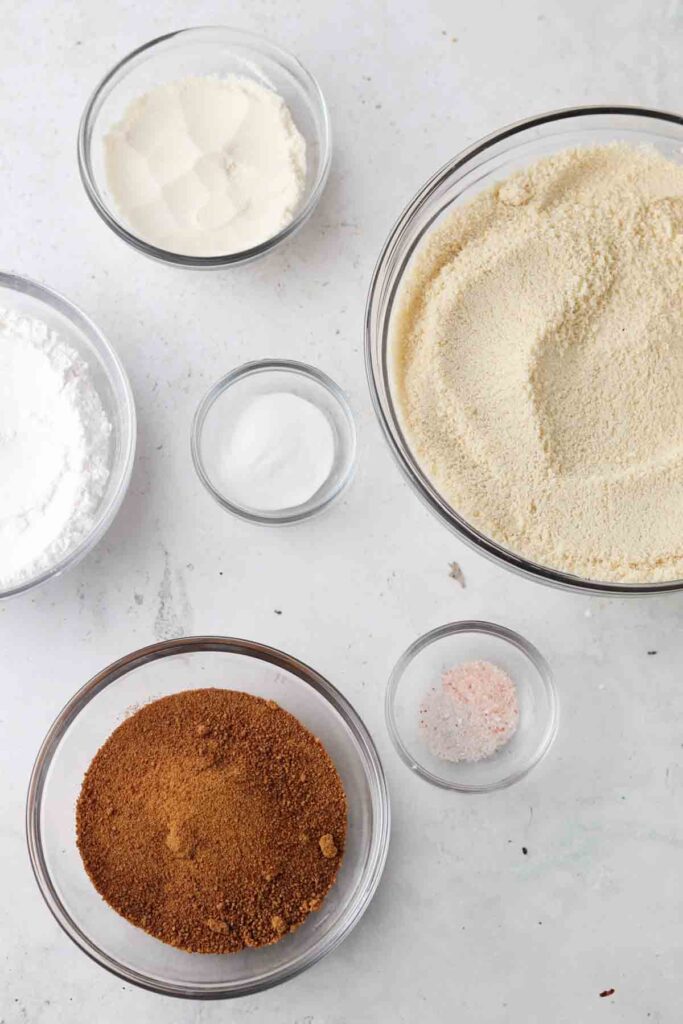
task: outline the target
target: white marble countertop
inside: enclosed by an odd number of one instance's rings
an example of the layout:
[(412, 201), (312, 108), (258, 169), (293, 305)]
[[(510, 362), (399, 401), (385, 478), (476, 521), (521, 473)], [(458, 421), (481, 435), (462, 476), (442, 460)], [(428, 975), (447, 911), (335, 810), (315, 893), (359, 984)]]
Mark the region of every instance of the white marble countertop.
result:
[[(115, 344), (130, 374), (139, 412), (139, 449), (130, 493), (111, 531), (84, 564), (33, 594), (0, 606), (0, 710), (1, 808), (0, 1022), (258, 1022), (262, 1024), (372, 1024), (383, 1022), (656, 1023), (680, 1020), (683, 892), (680, 881), (683, 846), (683, 701), (680, 626), (683, 596), (625, 601), (569, 596), (517, 578), (472, 553), (430, 516), (398, 475), (372, 414), (362, 360), (362, 315), (371, 269), (392, 221), (423, 180), (464, 145), (510, 121), (555, 107), (609, 101), (680, 110), (681, 0), (571, 0), (387, 3), (252, 0), (136, 3), (126, 0), (28, 1), (4, 5), (1, 56), (0, 266), (44, 281), (83, 306)], [(93, 964), (60, 933), (32, 879), (24, 841), (23, 804), (33, 758), (48, 725), (75, 689), (115, 657), (158, 638), (201, 632), (247, 636), (283, 648), (313, 665), (345, 692), (372, 730), (385, 764), (393, 801), (394, 829), (385, 877), (365, 919), (334, 954), (297, 979), (262, 995), (225, 1004), (183, 1003), (132, 989)], [(136, 45), (187, 23), (227, 23), (261, 32), (295, 51), (318, 77), (331, 107), (336, 147), (331, 180), (314, 218), (285, 249), (256, 265), (227, 273), (193, 274), (156, 265), (131, 251), (100, 222), (83, 195), (75, 163), (75, 132), (85, 98), (104, 71)], [(388, 741), (382, 710), (385, 680), (397, 656), (420, 632), (464, 616), (492, 619), (516, 628), (537, 644), (553, 666), (562, 701), (561, 729), (551, 756), (521, 784), (487, 797), (466, 798), (432, 788), (402, 766)], [(188, 435), (195, 404), (212, 380), (247, 358), (272, 355), (297, 357), (322, 367), (349, 392), (360, 431), (360, 466), (354, 485), (327, 516), (297, 528), (271, 531), (249, 527), (223, 513), (201, 488), (190, 462)], [(451, 560), (461, 562), (467, 587), (448, 577)]]

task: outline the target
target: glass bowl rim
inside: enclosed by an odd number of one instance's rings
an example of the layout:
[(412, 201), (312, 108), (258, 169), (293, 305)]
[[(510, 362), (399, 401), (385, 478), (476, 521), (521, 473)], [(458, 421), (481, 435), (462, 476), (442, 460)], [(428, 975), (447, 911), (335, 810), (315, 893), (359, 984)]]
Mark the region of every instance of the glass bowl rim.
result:
[[(253, 524), (264, 526), (289, 525), (304, 521), (317, 515), (329, 507), (349, 485), (354, 475), (357, 458), (357, 435), (354, 418), (348, 398), (342, 388), (324, 372), (309, 364), (291, 359), (264, 358), (245, 362), (224, 375), (208, 389), (198, 404), (192, 423), (190, 442), (192, 460), (199, 479), (205, 488), (223, 509), (235, 516)], [(225, 391), (249, 376), (273, 371), (297, 374), (324, 388), (338, 404), (348, 427), (350, 440), (347, 467), (334, 488), (323, 500), (302, 511), (288, 510), (267, 514), (248, 509), (230, 500), (215, 487), (206, 471), (201, 453), (200, 440), (206, 418), (214, 403)]]
[[(411, 771), (437, 787), (466, 794), (476, 794), (492, 792), (509, 787), (523, 778), (546, 757), (554, 742), (559, 728), (560, 708), (559, 697), (549, 664), (537, 648), (522, 635), (502, 625), (482, 620), (458, 620), (435, 628), (420, 636), (401, 654), (390, 674), (385, 695), (385, 718), (390, 738), (398, 755)], [(541, 681), (549, 703), (550, 715), (541, 740), (533, 755), (523, 766), (496, 782), (480, 785), (451, 782), (432, 772), (410, 754), (403, 741), (396, 722), (395, 707), (398, 690), (406, 669), (421, 652), (436, 642), (449, 636), (468, 633), (494, 637), (516, 648), (532, 665)]]
[[(366, 375), (373, 408), (390, 451), (401, 472), (419, 498), (444, 525), (460, 537), (467, 546), (485, 556), (491, 561), (528, 579), (565, 590), (601, 595), (633, 597), (674, 592), (683, 590), (683, 579), (646, 583), (624, 583), (594, 580), (544, 566), (509, 550), (479, 531), (447, 503), (420, 468), (403, 433), (393, 402), (384, 364), (386, 356), (385, 338), (378, 339), (380, 365), (376, 369), (373, 345), (375, 340), (374, 319), (378, 296), (385, 283), (392, 257), (398, 253), (403, 266), (399, 277), (393, 284), (391, 297), (393, 301), (407, 262), (433, 221), (424, 227), (405, 253), (400, 252), (405, 245), (402, 237), (414, 218), (429, 202), (438, 188), (449, 178), (465, 168), (471, 159), (498, 144), (532, 129), (578, 117), (605, 116), (641, 117), (683, 127), (683, 115), (644, 107), (623, 105), (586, 105), (559, 109), (514, 122), (483, 137), (461, 151), (439, 168), (410, 199), (391, 228), (374, 267), (368, 291), (364, 321), (364, 340)], [(380, 386), (385, 386), (390, 413), (385, 412)]]
[[(100, 364), (107, 378), (117, 386), (112, 388), (123, 423), (122, 441), (124, 445), (119, 462), (119, 481), (109, 499), (98, 511), (95, 525), (79, 544), (50, 567), (30, 578), (4, 590), (0, 588), (0, 601), (21, 595), (70, 569), (88, 555), (107, 532), (118, 512), (129, 486), (135, 457), (137, 417), (132, 389), (125, 369), (117, 352), (96, 324), (74, 303), (59, 292), (29, 277), (0, 270), (0, 286), (35, 299), (64, 316), (88, 341), (100, 358)], [(123, 395), (123, 405), (117, 400)]]
[[(97, 964), (123, 980), (151, 992), (183, 998), (207, 1000), (232, 998), (262, 992), (300, 974), (337, 948), (361, 919), (376, 891), (382, 875), (388, 852), (391, 812), (387, 783), (379, 754), (367, 727), (345, 696), (323, 676), (305, 663), (275, 648), (251, 640), (217, 636), (193, 636), (158, 642), (136, 650), (116, 660), (85, 683), (64, 706), (50, 727), (41, 745), (32, 770), (26, 800), (25, 825), (29, 856), (35, 880), (48, 908), (60, 927), (79, 949)], [(213, 651), (252, 657), (291, 673), (310, 686), (332, 706), (352, 734), (362, 755), (363, 772), (368, 785), (373, 812), (373, 824), (369, 852), (355, 900), (344, 909), (335, 931), (292, 964), (276, 968), (264, 979), (239, 983), (232, 987), (215, 987), (209, 990), (192, 988), (189, 984), (174, 986), (151, 980), (144, 975), (124, 966), (95, 946), (73, 920), (57, 894), (44, 858), (40, 817), (45, 781), (54, 755), (69, 727), (84, 707), (105, 688), (140, 666), (174, 654)]]
[[(80, 120), (77, 139), (77, 153), (79, 172), (86, 194), (97, 213), (113, 232), (138, 251), (158, 261), (172, 265), (196, 269), (208, 269), (239, 265), (266, 254), (295, 233), (311, 215), (322, 194), (330, 171), (332, 156), (332, 136), (329, 112), (323, 93), (316, 79), (293, 53), (259, 34), (225, 25), (204, 25), (179, 29), (154, 38), (136, 48), (121, 59), (101, 78), (88, 98)], [(171, 252), (146, 241), (126, 228), (104, 202), (93, 172), (91, 157), (91, 130), (104, 92), (117, 77), (124, 77), (129, 64), (142, 54), (174, 38), (207, 36), (216, 33), (225, 33), (234, 42), (241, 42), (257, 50), (268, 51), (278, 63), (291, 63), (299, 82), (310, 96), (320, 115), (322, 130), (315, 129), (320, 150), (320, 167), (307, 197), (290, 223), (273, 236), (250, 248), (225, 255), (201, 257)]]

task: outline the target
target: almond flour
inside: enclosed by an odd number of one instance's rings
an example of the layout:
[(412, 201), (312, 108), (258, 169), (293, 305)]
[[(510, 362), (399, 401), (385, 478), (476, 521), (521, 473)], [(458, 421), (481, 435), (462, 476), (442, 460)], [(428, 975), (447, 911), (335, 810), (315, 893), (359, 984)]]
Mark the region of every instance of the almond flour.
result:
[(613, 145), (559, 152), (491, 187), (453, 213), (433, 231), (418, 254), (404, 284), (392, 330), (394, 383), (407, 436), (424, 471), (456, 510), (483, 533), (527, 559), (574, 574), (607, 581), (647, 582), (683, 578), (683, 168), (650, 149)]

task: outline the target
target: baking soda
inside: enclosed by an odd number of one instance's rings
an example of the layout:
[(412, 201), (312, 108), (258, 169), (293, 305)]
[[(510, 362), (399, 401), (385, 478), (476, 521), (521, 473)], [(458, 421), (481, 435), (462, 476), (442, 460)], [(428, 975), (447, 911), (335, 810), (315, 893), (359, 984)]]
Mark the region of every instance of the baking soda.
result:
[(230, 494), (241, 505), (260, 511), (278, 511), (303, 505), (319, 490), (329, 477), (334, 464), (335, 443), (333, 430), (325, 415), (312, 403), (292, 393), (282, 392), (260, 395), (252, 400), (239, 417), (231, 434), (224, 459), (224, 472), (230, 483)]

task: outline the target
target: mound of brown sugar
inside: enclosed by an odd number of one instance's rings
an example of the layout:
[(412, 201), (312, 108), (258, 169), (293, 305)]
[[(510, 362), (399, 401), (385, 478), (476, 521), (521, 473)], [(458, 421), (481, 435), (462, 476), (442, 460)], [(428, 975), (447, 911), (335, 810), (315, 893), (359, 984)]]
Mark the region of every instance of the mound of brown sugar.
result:
[(98, 893), (123, 917), (166, 943), (191, 952), (224, 953), (271, 944), (299, 926), (311, 911), (317, 910), (335, 880), (343, 854), (347, 822), (345, 794), (336, 769), (319, 740), (294, 717), (275, 703), (243, 693), (218, 689), (202, 689), (178, 693), (146, 705), (121, 724), (98, 751), (85, 776), (77, 806), (77, 841), (85, 868)]

